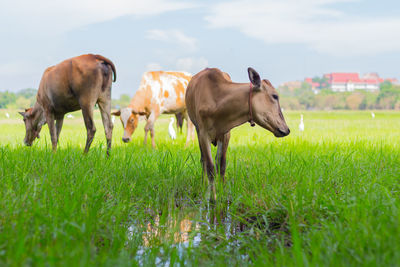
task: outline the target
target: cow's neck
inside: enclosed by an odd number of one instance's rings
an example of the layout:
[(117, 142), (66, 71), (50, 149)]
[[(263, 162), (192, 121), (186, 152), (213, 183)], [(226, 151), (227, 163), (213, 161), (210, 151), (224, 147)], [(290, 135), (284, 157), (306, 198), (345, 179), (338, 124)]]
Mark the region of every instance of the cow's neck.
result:
[(32, 114), (34, 119), (34, 124), (38, 126), (42, 126), (46, 121), (43, 108), (38, 102), (36, 102), (31, 111)]
[(136, 93), (134, 97), (132, 99), (129, 106), (131, 109), (137, 112), (146, 112), (146, 100), (143, 96), (143, 95)]
[(249, 83), (242, 84), (241, 82), (237, 84), (232, 84), (225, 95), (218, 103), (217, 108), (217, 112), (220, 116), (221, 120), (217, 122), (218, 126), (220, 129), (219, 134), (223, 134), (231, 130), (231, 129), (249, 121), (250, 117), (249, 114), (249, 92), (250, 88)]

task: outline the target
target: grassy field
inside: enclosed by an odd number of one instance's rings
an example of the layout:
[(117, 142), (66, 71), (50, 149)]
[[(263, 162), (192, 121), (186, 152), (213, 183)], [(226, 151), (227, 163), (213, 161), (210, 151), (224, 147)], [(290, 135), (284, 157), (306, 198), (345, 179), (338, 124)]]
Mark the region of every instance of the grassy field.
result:
[(167, 132), (169, 116), (161, 117), (156, 127), (157, 149), (143, 146), (143, 121), (130, 144), (121, 143), (122, 127), (118, 120), (115, 124), (111, 158), (106, 157), (104, 131), (96, 111), (96, 138), (88, 155), (82, 154), (87, 135), (79, 112), (74, 119), (66, 119), (60, 138), (59, 150), (52, 154), (48, 129), (44, 126), (40, 139), (31, 147), (22, 146), (25, 129), (19, 115), (10, 111), (11, 118), (6, 119), (4, 109), (0, 111), (0, 265), (122, 266), (149, 265), (171, 266), (226, 265), (236, 266), (251, 265), (309, 266), (399, 266), (400, 260), (400, 112), (375, 112), (375, 119), (371, 118), (370, 112), (304, 112), (305, 132), (297, 131), (300, 112), (286, 112), (285, 117), (292, 131), (288, 138), (278, 139), (259, 127), (252, 128), (247, 124), (232, 131), (225, 184), (217, 179), (217, 203), (213, 207), (208, 203), (209, 193), (207, 184), (201, 177), (200, 158), (197, 141), (185, 149), (185, 134), (180, 135), (176, 141), (170, 141)]

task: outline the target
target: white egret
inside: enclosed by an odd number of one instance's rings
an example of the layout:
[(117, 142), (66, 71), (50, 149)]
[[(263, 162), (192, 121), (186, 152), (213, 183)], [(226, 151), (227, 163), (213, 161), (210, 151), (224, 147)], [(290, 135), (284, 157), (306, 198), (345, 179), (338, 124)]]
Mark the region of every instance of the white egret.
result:
[(9, 118), (10, 116), (8, 112), (6, 112), (6, 117)]
[(301, 114), (301, 118), (299, 126), (299, 131), (304, 131), (304, 125), (303, 118), (303, 114)]
[(371, 111), (371, 117), (374, 118), (375, 118), (375, 116), (374, 112)]
[(170, 120), (170, 122), (168, 130), (169, 135), (171, 138), (171, 139), (175, 140), (176, 138), (176, 133), (173, 126), (174, 120), (173, 116)]
[(115, 122), (115, 118), (114, 114), (111, 118), (113, 124)]
[(75, 117), (71, 114), (69, 114), (68, 113), (67, 118), (73, 118)]

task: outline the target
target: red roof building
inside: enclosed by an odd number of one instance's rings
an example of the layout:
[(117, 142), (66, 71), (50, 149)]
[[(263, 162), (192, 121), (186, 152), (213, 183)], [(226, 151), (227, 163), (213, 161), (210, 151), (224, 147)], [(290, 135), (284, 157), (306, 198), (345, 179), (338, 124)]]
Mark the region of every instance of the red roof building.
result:
[(398, 80), (394, 78), (390, 78), (384, 79), (379, 77), (378, 73), (367, 73), (361, 78), (358, 73), (328, 73), (330, 74), (323, 74), (327, 81), (327, 84), (321, 84), (313, 82), (311, 78), (305, 78), (305, 82), (311, 85), (313, 90), (327, 87), (336, 92), (343, 92), (348, 91), (361, 90), (374, 91), (379, 90), (380, 84), (385, 81), (389, 81), (397, 85)]
[(348, 91), (361, 90), (374, 91), (379, 90), (379, 87), (383, 80), (377, 73), (367, 73), (361, 78), (358, 73), (330, 73), (323, 76), (328, 79), (329, 87), (334, 91), (343, 92)]

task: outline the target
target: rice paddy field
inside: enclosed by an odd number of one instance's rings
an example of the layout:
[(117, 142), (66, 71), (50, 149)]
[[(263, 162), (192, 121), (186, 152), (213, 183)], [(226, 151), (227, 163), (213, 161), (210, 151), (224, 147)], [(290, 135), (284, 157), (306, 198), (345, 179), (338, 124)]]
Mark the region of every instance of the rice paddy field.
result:
[(169, 116), (162, 116), (156, 124), (156, 149), (143, 145), (143, 121), (139, 126), (130, 144), (121, 142), (122, 128), (118, 119), (115, 123), (111, 156), (107, 159), (104, 132), (98, 110), (96, 113), (97, 134), (88, 155), (82, 154), (86, 138), (86, 131), (80, 113), (73, 113), (74, 118), (65, 120), (58, 151), (53, 154), (47, 126), (43, 127), (40, 139), (31, 147), (25, 147), (22, 142), (25, 132), (22, 120), (15, 111), (8, 111), (12, 117), (5, 118), (5, 110), (0, 110), (0, 266), (260, 266), (264, 265), (291, 266), (400, 266), (400, 112), (376, 111), (373, 119), (369, 111), (359, 112), (342, 111), (322, 112), (304, 112), (305, 132), (297, 131), (301, 112), (284, 112), (292, 134), (279, 140), (261, 127), (252, 128), (247, 124), (233, 130), (227, 157), (227, 170), (225, 183), (216, 178), (217, 200), (214, 206), (208, 202), (210, 192), (207, 180), (203, 179), (197, 140), (185, 148), (185, 134), (178, 134), (178, 140), (172, 141), (168, 135)]

